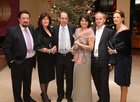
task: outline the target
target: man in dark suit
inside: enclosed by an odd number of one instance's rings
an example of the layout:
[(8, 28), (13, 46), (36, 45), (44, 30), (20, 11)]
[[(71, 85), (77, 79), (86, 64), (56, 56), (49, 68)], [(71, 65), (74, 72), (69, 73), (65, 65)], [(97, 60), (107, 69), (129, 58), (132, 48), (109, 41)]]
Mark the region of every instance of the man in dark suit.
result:
[(56, 78), (57, 84), (57, 93), (58, 95), (57, 102), (61, 102), (64, 97), (65, 94), (64, 89), (64, 73), (66, 77), (66, 97), (68, 101), (68, 102), (72, 102), (71, 93), (72, 95), (73, 83), (73, 71), (74, 63), (72, 61), (73, 56), (70, 52), (70, 49), (74, 42), (73, 33), (74, 35), (75, 30), (75, 26), (68, 24), (68, 14), (65, 12), (61, 12), (58, 18), (58, 19), (60, 23), (60, 24), (54, 27), (53, 29), (56, 42), (58, 54), (57, 52), (56, 57), (56, 76), (57, 80)]
[(108, 53), (107, 43), (111, 38), (113, 36), (114, 32), (113, 30), (106, 27), (104, 23), (105, 23), (106, 19), (106, 18), (105, 14), (101, 12), (97, 12), (95, 15), (96, 30), (95, 31), (95, 42), (92, 58), (91, 71), (93, 78), (94, 82), (97, 92), (97, 93), (99, 97), (99, 101), (97, 102), (108, 102), (110, 101), (109, 84), (109, 73), (110, 69), (108, 68), (110, 68), (108, 64), (109, 58), (110, 57)]
[[(4, 49), (8, 64), (11, 69), (12, 86), (13, 88), (14, 102), (23, 102), (24, 99), (24, 102), (36, 102), (36, 101), (32, 99), (30, 95), (31, 91), (31, 86), (32, 70), (34, 66), (35, 68), (35, 51), (33, 50), (34, 46), (34, 39), (33, 35), (34, 33), (34, 29), (31, 27), (29, 27), (30, 19), (30, 14), (28, 11), (25, 10), (21, 11), (20, 11), (18, 15), (19, 25), (12, 27), (8, 28), (6, 37), (4, 43)], [(23, 85), (23, 99), (22, 101), (21, 94), (21, 89)]]

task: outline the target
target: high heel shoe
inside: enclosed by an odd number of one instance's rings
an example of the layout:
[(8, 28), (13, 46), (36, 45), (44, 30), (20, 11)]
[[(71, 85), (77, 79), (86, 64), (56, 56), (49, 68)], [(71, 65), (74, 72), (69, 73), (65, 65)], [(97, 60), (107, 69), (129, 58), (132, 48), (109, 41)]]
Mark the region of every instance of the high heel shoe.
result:
[(46, 94), (40, 93), (42, 94), (40, 94), (43, 101), (44, 102), (51, 102), (51, 101)]
[(43, 101), (43, 93), (40, 94), (40, 95)]

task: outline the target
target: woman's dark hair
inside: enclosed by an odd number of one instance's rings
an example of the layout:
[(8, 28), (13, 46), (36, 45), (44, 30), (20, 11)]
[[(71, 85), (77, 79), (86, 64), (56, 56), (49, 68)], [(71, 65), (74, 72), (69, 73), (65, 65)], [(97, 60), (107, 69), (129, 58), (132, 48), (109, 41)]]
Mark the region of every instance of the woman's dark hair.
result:
[[(121, 10), (116, 10), (113, 14), (117, 13), (120, 14), (121, 18), (125, 18), (125, 15), (123, 11)], [(126, 23), (124, 21), (123, 19), (123, 23)]]
[(91, 21), (89, 16), (88, 15), (84, 13), (84, 14), (81, 15), (79, 19), (79, 27), (81, 27), (81, 24), (80, 23), (83, 18), (88, 22), (88, 29), (91, 25)]
[(26, 10), (22, 10), (18, 12), (18, 18), (20, 18), (22, 14), (28, 14), (30, 18), (30, 13)]
[(38, 21), (38, 26), (42, 26), (42, 22), (41, 24), (43, 18), (48, 17), (49, 21), (49, 23), (48, 28), (51, 24), (51, 18), (48, 13), (44, 12), (40, 14)]

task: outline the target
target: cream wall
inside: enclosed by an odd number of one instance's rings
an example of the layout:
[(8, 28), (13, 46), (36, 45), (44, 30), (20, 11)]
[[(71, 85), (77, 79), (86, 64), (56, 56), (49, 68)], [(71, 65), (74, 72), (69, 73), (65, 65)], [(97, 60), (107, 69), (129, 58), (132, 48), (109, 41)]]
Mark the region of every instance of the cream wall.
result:
[(129, 27), (130, 23), (130, 0), (117, 0), (117, 9), (124, 11), (125, 15), (125, 23), (129, 28), (130, 26)]
[(48, 0), (20, 0), (20, 10), (21, 10), (25, 9), (29, 11), (31, 15), (31, 24), (33, 24), (36, 28), (37, 26), (37, 24), (38, 18), (40, 14), (40, 13), (45, 12), (43, 11), (49, 12), (48, 5)]
[(38, 2), (39, 6), (38, 15), (40, 15), (40, 13), (44, 12), (48, 12), (48, 0), (39, 0), (39, 4)]
[(38, 14), (39, 8), (38, 4), (40, 0), (20, 0), (20, 7), (19, 5), (20, 9), (20, 10), (24, 10), (24, 9), (29, 11), (31, 15), (31, 24), (32, 24), (36, 27), (37, 26)]

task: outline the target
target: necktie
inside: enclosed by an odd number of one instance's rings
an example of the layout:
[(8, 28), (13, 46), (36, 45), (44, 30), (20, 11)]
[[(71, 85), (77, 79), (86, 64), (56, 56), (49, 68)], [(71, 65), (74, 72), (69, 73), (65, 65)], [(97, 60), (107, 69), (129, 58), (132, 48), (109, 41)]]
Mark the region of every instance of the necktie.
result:
[(64, 53), (65, 47), (65, 35), (64, 28), (61, 28), (61, 31), (59, 37), (60, 35), (59, 46), (59, 51), (60, 53)]
[(32, 49), (32, 44), (30, 34), (27, 28), (25, 28), (24, 31), (26, 42), (27, 49), (30, 50)]
[(65, 28), (63, 26), (61, 33), (62, 43), (61, 41), (62, 50), (65, 50), (65, 42), (66, 44), (65, 39)]

